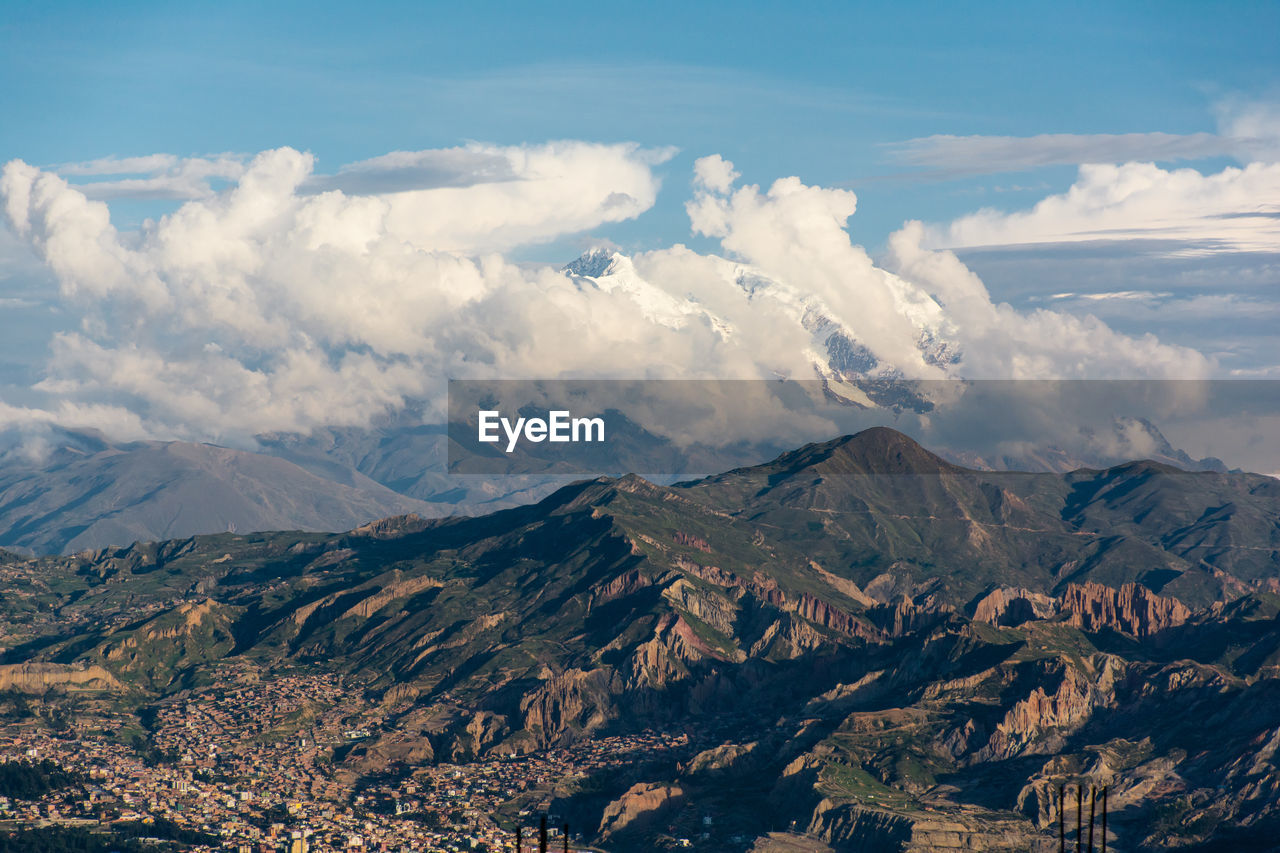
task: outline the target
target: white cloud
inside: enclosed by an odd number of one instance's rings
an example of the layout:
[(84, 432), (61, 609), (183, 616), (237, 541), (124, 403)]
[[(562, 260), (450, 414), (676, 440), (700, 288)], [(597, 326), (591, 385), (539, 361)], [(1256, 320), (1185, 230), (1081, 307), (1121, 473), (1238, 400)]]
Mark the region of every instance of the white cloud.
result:
[(1032, 170), (1057, 165), (1146, 162), (1168, 162), (1229, 156), (1242, 164), (1280, 161), (1280, 103), (1231, 97), (1220, 100), (1212, 107), (1217, 119), (1217, 131), (1182, 134), (1147, 132), (1112, 134), (1042, 134), (1024, 137), (938, 134), (886, 145), (889, 160), (905, 166), (927, 170), (926, 174), (945, 178)]
[(58, 166), (54, 171), (63, 177), (91, 178), (114, 177), (114, 180), (96, 180), (75, 184), (87, 197), (96, 200), (133, 199), (176, 200), (211, 198), (215, 191), (214, 182), (237, 180), (244, 172), (246, 158), (230, 154), (183, 158), (170, 154), (154, 154), (145, 156), (120, 158), (112, 157)]
[[(736, 187), (733, 165), (718, 157), (700, 159), (689, 212), (694, 230), (719, 239), (729, 258), (703, 255), (678, 245), (618, 260), (611, 275), (593, 279), (509, 262), (502, 252), (636, 216), (653, 205), (659, 185), (654, 169), (671, 151), (564, 141), (540, 146), (471, 146), (439, 152), (397, 152), (338, 171), (354, 194), (318, 185), (312, 156), (288, 148), (264, 152), (248, 161), (230, 187), (190, 201), (135, 233), (119, 233), (110, 221), (110, 208), (59, 176), (13, 160), (0, 174), (0, 199), (10, 227), (45, 263), (57, 279), (62, 305), (80, 324), (53, 337), (44, 379), (37, 387), (46, 407), (0, 411), (0, 423), (96, 426), (113, 435), (243, 440), (256, 433), (364, 423), (381, 412), (440, 395), (445, 377), (811, 377), (822, 335), (839, 328), (909, 377), (973, 376), (1199, 375), (1207, 363), (1194, 353), (1116, 334), (1099, 321), (993, 305), (982, 284), (951, 255), (922, 249), (918, 226), (894, 238), (894, 272), (878, 267), (844, 230), (857, 205), (855, 195), (784, 178), (767, 189)], [(957, 341), (965, 358), (951, 369), (928, 360), (918, 346), (924, 332)], [(182, 163), (162, 158), (91, 166), (95, 169), (182, 169)]]
[(725, 249), (805, 293), (814, 295), (864, 345), (914, 379), (943, 376), (942, 368), (926, 361), (917, 345), (922, 329), (957, 343), (964, 359), (953, 370), (968, 378), (1199, 377), (1209, 369), (1209, 363), (1195, 351), (1164, 345), (1151, 336), (1136, 339), (1118, 334), (1094, 317), (1081, 318), (1046, 310), (1025, 313), (993, 303), (983, 283), (951, 253), (929, 251), (921, 245), (924, 228), (915, 222), (891, 237), (888, 269), (877, 267), (861, 247), (853, 245), (844, 226), (857, 204), (852, 192), (803, 186), (795, 177), (779, 180), (764, 194), (754, 185), (717, 193), (703, 185), (688, 206), (694, 230), (719, 238)]
[(764, 194), (755, 185), (732, 190), (725, 180), (733, 166), (705, 159), (699, 162), (699, 174), (715, 174), (714, 182), (702, 181), (687, 207), (695, 232), (718, 238), (725, 250), (808, 294), (818, 297), (851, 331), (854, 338), (909, 375), (921, 378), (937, 375), (937, 368), (926, 363), (917, 345), (921, 325), (905, 303), (919, 304), (924, 311), (930, 310), (911, 289), (877, 266), (862, 247), (853, 245), (844, 226), (856, 207), (856, 195), (846, 190), (805, 186), (795, 177), (777, 180)]
[(1129, 290), (1117, 291), (1091, 292), (1080, 293), (1068, 292), (1051, 294), (1049, 298), (1053, 300), (1059, 300), (1074, 299), (1099, 302), (1106, 301), (1139, 302), (1154, 302), (1168, 298), (1173, 295), (1168, 292), (1160, 292)]
[(925, 244), (939, 248), (950, 248), (1143, 239), (1177, 241), (1187, 253), (1213, 251), (1280, 252), (1280, 163), (1255, 163), (1206, 175), (1192, 169), (1167, 170), (1150, 163), (1132, 163), (1120, 165), (1083, 165), (1076, 181), (1066, 192), (1044, 198), (1029, 210), (1010, 212), (986, 209), (960, 218), (945, 226), (928, 229)]
[(1190, 379), (1206, 377), (1213, 365), (1195, 350), (1163, 344), (1151, 334), (1135, 337), (1119, 334), (1093, 315), (1078, 316), (1047, 310), (1020, 312), (1005, 304), (994, 303), (982, 281), (951, 252), (925, 248), (925, 227), (914, 221), (890, 237), (887, 266), (926, 290), (943, 306), (965, 358), (963, 365), (965, 378), (1150, 378)]
[(1175, 134), (1152, 132), (1119, 134), (1044, 134), (1027, 137), (934, 135), (892, 144), (888, 147), (890, 159), (904, 166), (927, 168), (949, 177), (1024, 171), (1056, 165), (1071, 165), (1139, 160), (1162, 161), (1191, 160), (1219, 156), (1231, 156), (1240, 151), (1241, 142), (1213, 133)]
[[(414, 396), (433, 392), (448, 372), (481, 369), (531, 373), (574, 350), (585, 364), (623, 370), (632, 356), (625, 348), (630, 338), (649, 352), (656, 346), (625, 296), (590, 298), (553, 270), (522, 270), (494, 252), (631, 217), (652, 205), (659, 184), (651, 168), (670, 154), (626, 145), (606, 146), (572, 142), (520, 148), (473, 148), (479, 157), (502, 159), (511, 178), (477, 185), (354, 197), (332, 190), (313, 195), (302, 189), (311, 173), (312, 157), (286, 148), (255, 156), (231, 189), (189, 203), (136, 234), (122, 235), (110, 224), (109, 208), (57, 176), (16, 161), (5, 166), (0, 188), (9, 225), (54, 271), (65, 303), (82, 314), (81, 330), (56, 336), (42, 391), (55, 400), (77, 400), (139, 412), (154, 432), (198, 436), (306, 428), (319, 423), (359, 423)], [(675, 340), (662, 344), (675, 354), (682, 349)]]
[(728, 193), (733, 184), (740, 175), (733, 167), (732, 163), (725, 160), (719, 155), (713, 155), (700, 158), (695, 162), (695, 185), (709, 192), (723, 194)]
[(59, 165), (55, 170), (63, 176), (95, 176), (131, 174), (136, 175), (152, 175), (169, 171), (179, 166), (182, 159), (172, 154), (157, 153), (148, 155), (129, 157), (108, 157), (87, 161)]
[(1249, 161), (1273, 162), (1280, 161), (1280, 103), (1273, 101), (1259, 101), (1228, 97), (1214, 106), (1221, 134), (1235, 140), (1236, 146), (1235, 154), (1242, 162)]

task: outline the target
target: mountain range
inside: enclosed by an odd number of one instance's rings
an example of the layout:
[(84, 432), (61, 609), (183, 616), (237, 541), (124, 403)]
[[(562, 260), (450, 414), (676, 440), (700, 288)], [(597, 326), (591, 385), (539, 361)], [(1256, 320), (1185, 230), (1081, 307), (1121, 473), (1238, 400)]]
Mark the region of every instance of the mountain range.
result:
[(7, 555), (0, 561), (4, 664), (50, 673), (109, 673), (101, 688), (139, 709), (184, 695), (232, 659), (268, 678), (291, 667), (322, 667), (369, 695), (373, 736), (333, 754), (334, 765), (354, 778), (395, 767), (535, 751), (614, 733), (656, 730), (692, 733), (696, 751), (677, 763), (645, 762), (600, 777), (553, 780), (538, 793), (609, 851), (652, 850), (665, 829), (715, 815), (710, 843), (723, 850), (1056, 850), (1054, 788), (1079, 779), (1110, 787), (1112, 850), (1264, 849), (1280, 826), (1280, 713), (1280, 480), (1250, 474), (1184, 471), (1148, 460), (1063, 474), (979, 471), (954, 465), (893, 430), (880, 428), (787, 452), (770, 462), (668, 487), (631, 476), (574, 482), (536, 503), (474, 517), (388, 519), (344, 533), (222, 534), (36, 559)]
[[(400, 418), (375, 427), (317, 429), (308, 434), (282, 433), (259, 436), (254, 449), (237, 449), (202, 443), (171, 441), (116, 442), (91, 431), (55, 430), (48, 451), (35, 458), (19, 453), (0, 454), (0, 547), (36, 554), (66, 553), (211, 533), (279, 530), (340, 531), (388, 516), (412, 513), (426, 518), (483, 513), (534, 502), (575, 478), (557, 471), (551, 458), (544, 473), (457, 477), (446, 474), (447, 429)], [(624, 454), (600, 457), (601, 470), (622, 470), (647, 460), (682, 458), (687, 469), (707, 471), (724, 459), (761, 459), (778, 450), (769, 444), (742, 449), (676, 450), (668, 441), (631, 423)], [(1057, 471), (1105, 467), (1117, 460), (1106, 454), (1073, 454), (1050, 446), (1024, 449), (1017, 455), (995, 455), (953, 450), (943, 451), (949, 460), (977, 469)], [(1152, 423), (1117, 423), (1117, 429), (1140, 430), (1149, 438), (1151, 461), (1181, 469), (1227, 471), (1218, 459), (1195, 459), (1172, 447)]]
[[(0, 546), (34, 554), (62, 553), (215, 532), (280, 530), (339, 531), (386, 516), (408, 512), (428, 517), (487, 512), (539, 500), (571, 478), (553, 474), (457, 478), (447, 475), (448, 433), (446, 424), (423, 423), (412, 400), (404, 409), (366, 427), (318, 427), (306, 433), (275, 433), (256, 436), (251, 446), (226, 447), (185, 441), (119, 441), (91, 431), (53, 428), (36, 449), (11, 447), (0, 453)], [(830, 398), (852, 409), (894, 413), (931, 413), (932, 403), (897, 367), (876, 356), (819, 300), (744, 265), (723, 261), (710, 270), (731, 293), (770, 303), (772, 312), (801, 330), (805, 357)], [(677, 327), (695, 321), (731, 329), (732, 319), (693, 299), (680, 300), (644, 278), (633, 258), (596, 248), (563, 267), (579, 287), (626, 291), (649, 318)], [(1124, 460), (1115, 450), (1067, 450), (1049, 443), (1017, 442), (988, 453), (966, 447), (937, 449), (951, 461), (976, 469), (1066, 471), (1108, 466)], [(945, 372), (960, 360), (940, 306), (921, 294), (904, 290), (895, 294), (896, 306), (915, 330), (919, 361)], [(1227, 470), (1219, 459), (1196, 459), (1170, 444), (1151, 421), (1123, 415), (1087, 446), (1122, 449), (1138, 438), (1150, 460), (1190, 470)], [(635, 460), (673, 455), (671, 442), (631, 423), (631, 447), (600, 470), (632, 471)], [(708, 473), (742, 460), (763, 461), (785, 448), (767, 441), (733, 458), (720, 448), (691, 458), (685, 469)]]

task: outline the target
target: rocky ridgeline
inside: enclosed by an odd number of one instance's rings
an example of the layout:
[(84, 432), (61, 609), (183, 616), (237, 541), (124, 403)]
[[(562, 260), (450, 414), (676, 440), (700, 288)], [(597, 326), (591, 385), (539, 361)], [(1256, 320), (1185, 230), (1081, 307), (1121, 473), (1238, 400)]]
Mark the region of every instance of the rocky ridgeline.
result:
[(973, 607), (973, 618), (977, 621), (995, 625), (1014, 626), (1035, 620), (1051, 619), (1061, 616), (1066, 623), (1089, 632), (1109, 630), (1140, 639), (1154, 636), (1165, 630), (1182, 625), (1192, 618), (1192, 610), (1176, 599), (1158, 595), (1140, 584), (1128, 583), (1116, 589), (1092, 581), (1082, 584), (1069, 584), (1059, 598), (1020, 588), (1000, 587), (983, 596)]
[(25, 663), (21, 664), (0, 665), (0, 691), (11, 690), (27, 693), (40, 694), (52, 689), (60, 690), (97, 692), (122, 690), (124, 686), (106, 669), (98, 665), (80, 667), (50, 663)]
[(657, 821), (667, 813), (681, 805), (685, 797), (685, 791), (678, 785), (636, 783), (621, 796), (605, 806), (598, 834), (605, 840), (628, 830), (634, 833)]
[(1096, 583), (1090, 582), (1082, 585), (1069, 585), (1062, 597), (1062, 608), (1068, 615), (1068, 623), (1087, 631), (1099, 631), (1107, 628), (1138, 638), (1153, 636), (1167, 629), (1181, 625), (1191, 617), (1191, 609), (1175, 599), (1163, 597), (1136, 583), (1125, 584), (1118, 590)]

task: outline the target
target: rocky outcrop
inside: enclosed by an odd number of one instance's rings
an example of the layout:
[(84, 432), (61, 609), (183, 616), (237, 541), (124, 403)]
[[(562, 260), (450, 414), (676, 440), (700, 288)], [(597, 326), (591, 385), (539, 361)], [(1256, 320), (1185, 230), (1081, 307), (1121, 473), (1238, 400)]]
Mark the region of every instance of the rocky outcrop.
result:
[(1031, 850), (1039, 853), (1057, 848), (1046, 838), (1040, 838), (1028, 832), (1026, 827), (1007, 821), (978, 821), (967, 815), (939, 812), (923, 812), (912, 816), (866, 808), (860, 805), (823, 800), (814, 811), (807, 833), (827, 843), (836, 851), (884, 851), (888, 853), (936, 853), (940, 851), (988, 851), (1000, 853)]
[(826, 601), (808, 593), (803, 593), (794, 604), (794, 609), (797, 614), (811, 622), (849, 636), (867, 639), (879, 639), (876, 632), (852, 614)]
[(545, 745), (555, 743), (568, 734), (576, 736), (594, 729), (613, 716), (612, 698), (619, 690), (610, 670), (601, 669), (589, 671), (570, 670), (546, 680), (541, 686), (525, 695), (520, 704), (525, 729), (534, 734), (540, 743)]
[(483, 754), (492, 746), (511, 733), (506, 717), (487, 711), (478, 711), (454, 737), (449, 757), (454, 761), (467, 760)]
[(747, 590), (763, 601), (785, 611), (795, 613), (808, 621), (848, 636), (878, 642), (884, 641), (883, 633), (848, 611), (826, 600), (807, 592), (797, 595), (789, 595), (772, 579), (757, 572), (746, 586)]
[(632, 570), (619, 575), (607, 582), (596, 587), (591, 591), (588, 608), (632, 595), (640, 590), (652, 585), (650, 578), (639, 570)]
[(979, 599), (973, 607), (973, 620), (999, 626), (1016, 626), (1032, 620), (1052, 618), (1058, 611), (1058, 602), (1050, 596), (1022, 588), (1012, 587), (998, 587)]
[(825, 569), (815, 561), (810, 561), (810, 567), (830, 586), (864, 607), (870, 607), (876, 604), (876, 600), (869, 596), (853, 581), (839, 576)]
[(1109, 629), (1141, 639), (1187, 622), (1191, 615), (1189, 608), (1175, 599), (1163, 597), (1136, 583), (1127, 583), (1118, 590), (1097, 583), (1089, 582), (1082, 585), (1071, 584), (1062, 595), (1062, 609), (1067, 615), (1069, 624), (1087, 631), (1098, 631)]
[(679, 769), (682, 774), (716, 774), (732, 769), (738, 769), (750, 761), (758, 746), (756, 741), (748, 743), (727, 743), (701, 752)]
[(837, 851), (869, 850), (886, 851), (904, 851), (911, 840), (914, 825), (911, 820), (900, 815), (868, 809), (850, 803), (840, 804), (824, 798), (814, 811), (806, 832), (829, 844)]
[(733, 604), (720, 596), (702, 590), (680, 577), (663, 591), (663, 596), (674, 605), (727, 636), (732, 636), (737, 611)]
[(882, 632), (884, 637), (895, 638), (914, 632), (925, 630), (935, 625), (953, 611), (949, 606), (939, 606), (928, 595), (920, 605), (904, 596), (890, 603), (880, 604), (868, 610), (867, 615), (872, 624)]
[(120, 690), (124, 687), (110, 672), (98, 665), (81, 668), (51, 663), (26, 663), (10, 665), (0, 665), (0, 690), (14, 690), (27, 693), (43, 693), (52, 687), (71, 691), (103, 691)]
[[(998, 725), (986, 745), (978, 754), (979, 760), (985, 761), (1006, 759), (1023, 753), (1047, 732), (1051, 730), (1073, 731), (1088, 719), (1096, 706), (1105, 700), (1099, 685), (1072, 666), (1064, 666), (1057, 687), (1051, 692), (1046, 691), (1044, 686), (1037, 686), (1026, 698), (1015, 703)], [(1039, 751), (1058, 746), (1054, 741), (1037, 744)]]
[(619, 798), (609, 803), (604, 810), (598, 833), (603, 837), (608, 838), (626, 830), (638, 830), (649, 824), (664, 813), (684, 802), (685, 792), (680, 786), (643, 783), (637, 783)]
[(785, 614), (778, 619), (769, 624), (756, 641), (751, 646), (748, 657), (764, 657), (772, 659), (794, 659), (826, 643), (828, 639), (809, 623), (792, 614)]
[[(333, 612), (333, 605), (341, 599), (349, 600), (353, 594), (346, 592), (334, 593), (300, 607), (292, 613), (291, 619), (297, 626), (305, 626), (317, 611), (322, 611), (322, 621), (351, 617), (366, 619), (396, 599), (409, 597), (425, 590), (442, 587), (443, 583), (438, 579), (425, 575), (404, 579), (399, 572), (395, 572), (387, 581), (355, 592), (368, 594), (339, 614)], [(331, 552), (341, 555), (344, 551)]]
[(367, 620), (375, 613), (396, 599), (409, 597), (427, 589), (438, 588), (444, 586), (440, 580), (426, 575), (413, 578), (405, 579), (397, 578), (369, 596), (363, 599), (342, 613), (341, 618), (354, 617)]
[(710, 583), (724, 587), (737, 587), (745, 589), (745, 586), (735, 573), (713, 566), (703, 566), (693, 561), (678, 555), (674, 561), (675, 565), (682, 570)]
[(712, 549), (705, 539), (682, 531), (676, 531), (673, 538), (676, 544), (696, 549), (705, 553), (710, 553)]
[(423, 530), (428, 526), (428, 522), (419, 515), (411, 513), (404, 515), (399, 515), (373, 521), (355, 528), (351, 531), (352, 535), (374, 538), (391, 538)]
[(714, 654), (714, 650), (698, 637), (683, 618), (670, 614), (658, 620), (652, 638), (635, 646), (626, 668), (626, 685), (628, 689), (663, 688), (671, 682), (685, 677), (689, 672), (689, 665)]
[[(750, 595), (779, 609), (796, 614), (813, 623), (848, 636), (878, 642), (884, 639), (881, 633), (848, 610), (826, 599), (807, 592), (792, 596), (783, 591), (774, 579), (757, 571), (750, 579), (743, 579), (733, 573), (714, 566), (703, 566), (684, 558), (676, 558), (675, 565), (682, 570), (718, 586), (734, 588)], [(865, 594), (853, 582), (842, 579), (813, 564), (815, 571), (837, 591), (865, 606), (876, 602)]]

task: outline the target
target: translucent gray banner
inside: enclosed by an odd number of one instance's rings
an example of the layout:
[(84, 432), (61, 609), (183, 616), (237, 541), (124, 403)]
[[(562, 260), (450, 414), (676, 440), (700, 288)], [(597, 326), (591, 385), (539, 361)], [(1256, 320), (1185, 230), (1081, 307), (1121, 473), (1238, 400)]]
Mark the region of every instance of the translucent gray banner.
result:
[(1142, 380), (912, 381), (889, 378), (860, 382), (709, 380), (450, 380), (448, 472), (457, 476), (579, 476), (637, 474), (664, 481), (706, 475), (770, 460), (786, 450), (879, 426), (896, 429), (953, 463), (986, 470), (1064, 471), (1085, 467), (1101, 468), (1136, 459), (1148, 459), (1186, 470), (1244, 469), (1270, 475), (1280, 470), (1280, 383), (1268, 380)]

